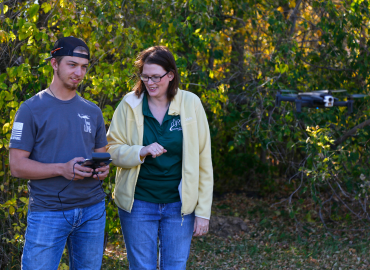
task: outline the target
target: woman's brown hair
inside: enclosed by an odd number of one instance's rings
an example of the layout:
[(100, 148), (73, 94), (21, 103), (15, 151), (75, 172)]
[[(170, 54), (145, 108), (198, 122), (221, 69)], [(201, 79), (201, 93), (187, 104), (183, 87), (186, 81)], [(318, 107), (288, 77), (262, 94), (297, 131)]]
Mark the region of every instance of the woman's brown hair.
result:
[[(172, 101), (174, 97), (177, 93), (177, 91), (180, 81), (179, 75), (177, 69), (175, 60), (172, 54), (167, 47), (163, 46), (153, 46), (139, 53), (139, 54), (135, 62), (136, 69), (137, 68), (140, 76), (143, 70), (144, 64), (155, 64), (160, 66), (168, 72), (172, 72), (174, 76), (173, 80), (169, 82), (169, 85), (167, 91), (167, 97), (169, 101)], [(146, 91), (146, 88), (143, 82), (141, 81), (138, 75), (139, 79), (133, 89), (138, 97), (140, 97), (142, 93)]]

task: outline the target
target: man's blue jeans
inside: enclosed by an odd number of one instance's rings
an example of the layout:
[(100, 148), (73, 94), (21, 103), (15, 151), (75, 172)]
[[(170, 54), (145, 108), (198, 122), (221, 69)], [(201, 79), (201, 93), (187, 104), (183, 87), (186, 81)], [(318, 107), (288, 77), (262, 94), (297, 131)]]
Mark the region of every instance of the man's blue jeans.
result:
[(97, 270), (101, 268), (104, 242), (105, 216), (105, 202), (103, 201), (88, 207), (64, 211), (64, 216), (62, 211), (34, 212), (28, 212), (27, 222), (28, 222), (25, 238), (25, 244), (22, 257), (22, 270), (57, 270), (61, 259), (66, 242), (67, 242), (70, 265), (70, 270), (81, 269), (90, 269)]
[(131, 214), (119, 208), (119, 214), (128, 256), (130, 270), (157, 270), (157, 250), (158, 246), (157, 241), (159, 237), (159, 258), (161, 270), (179, 270), (186, 269), (186, 263), (189, 256), (190, 248), (194, 225), (194, 213), (184, 216), (184, 220), (182, 220), (181, 213), (181, 202), (170, 203), (166, 204), (151, 203), (135, 199)]

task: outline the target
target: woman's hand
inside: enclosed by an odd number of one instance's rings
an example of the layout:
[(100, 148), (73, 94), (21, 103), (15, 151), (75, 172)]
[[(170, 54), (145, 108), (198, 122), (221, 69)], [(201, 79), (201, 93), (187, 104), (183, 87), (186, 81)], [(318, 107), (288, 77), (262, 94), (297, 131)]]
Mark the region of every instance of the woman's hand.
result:
[(162, 146), (156, 142), (142, 148), (140, 152), (140, 157), (144, 158), (149, 155), (152, 155), (153, 158), (155, 158), (167, 152), (167, 150)]
[(195, 217), (194, 225), (194, 229), (193, 232), (194, 232), (193, 236), (200, 236), (204, 235), (208, 232), (209, 228), (209, 221), (210, 220), (199, 217)]

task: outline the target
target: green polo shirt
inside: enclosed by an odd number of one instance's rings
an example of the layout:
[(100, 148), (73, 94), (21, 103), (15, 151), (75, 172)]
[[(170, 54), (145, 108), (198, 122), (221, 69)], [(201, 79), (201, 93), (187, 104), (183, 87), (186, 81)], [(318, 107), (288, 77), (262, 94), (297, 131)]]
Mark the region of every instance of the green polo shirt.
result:
[(141, 166), (135, 191), (135, 199), (156, 203), (170, 203), (180, 201), (178, 186), (182, 177), (182, 151), (183, 137), (180, 116), (168, 115), (168, 109), (165, 115), (161, 126), (152, 114), (149, 108), (147, 97), (145, 93), (142, 107), (144, 118), (144, 126), (143, 145), (146, 146), (156, 142), (165, 148), (167, 152), (158, 157), (154, 158), (150, 155), (146, 157), (144, 162)]

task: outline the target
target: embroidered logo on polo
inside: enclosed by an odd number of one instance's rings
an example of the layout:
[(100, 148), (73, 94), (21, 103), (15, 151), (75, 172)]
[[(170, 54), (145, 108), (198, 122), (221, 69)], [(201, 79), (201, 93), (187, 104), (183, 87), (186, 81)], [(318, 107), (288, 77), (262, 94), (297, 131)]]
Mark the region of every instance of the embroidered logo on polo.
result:
[(78, 114), (78, 115), (80, 118), (85, 120), (84, 131), (90, 133), (91, 133), (91, 125), (89, 121), (86, 121), (90, 119), (90, 116), (81, 114)]
[(14, 122), (13, 125), (11, 136), (11, 140), (21, 140), (23, 128), (23, 123), (21, 122)]
[(176, 131), (174, 130), (181, 131), (182, 131), (181, 122), (181, 120), (179, 119), (175, 120), (177, 119), (173, 119), (171, 123), (171, 126), (169, 130), (172, 131)]

